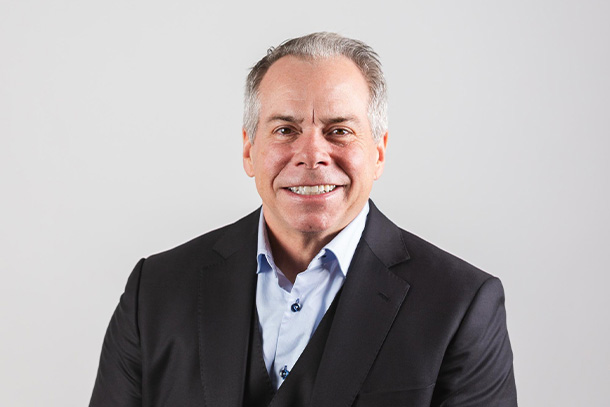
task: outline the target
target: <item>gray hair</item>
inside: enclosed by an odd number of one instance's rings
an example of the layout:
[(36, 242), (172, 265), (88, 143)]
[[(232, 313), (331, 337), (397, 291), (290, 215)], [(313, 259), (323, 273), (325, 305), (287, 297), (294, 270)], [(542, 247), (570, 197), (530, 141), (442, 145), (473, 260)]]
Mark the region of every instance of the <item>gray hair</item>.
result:
[(319, 59), (325, 59), (337, 56), (344, 56), (351, 60), (360, 69), (368, 83), (369, 93), (368, 118), (374, 140), (378, 142), (387, 130), (387, 87), (378, 55), (371, 47), (360, 41), (344, 37), (335, 33), (319, 32), (285, 41), (276, 48), (270, 48), (267, 53), (250, 71), (246, 81), (244, 107), (243, 126), (249, 136), (250, 142), (254, 142), (254, 138), (258, 125), (260, 110), (259, 88), (264, 76), (272, 64), (281, 58), (290, 55), (304, 58)]

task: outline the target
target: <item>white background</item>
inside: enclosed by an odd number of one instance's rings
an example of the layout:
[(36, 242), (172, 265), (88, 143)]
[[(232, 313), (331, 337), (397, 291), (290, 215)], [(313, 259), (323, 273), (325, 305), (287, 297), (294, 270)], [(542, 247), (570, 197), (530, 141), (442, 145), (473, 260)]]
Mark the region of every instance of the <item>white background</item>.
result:
[(610, 241), (610, 2), (589, 0), (469, 1), (362, 1), (252, 2), (241, 4), (199, 1), (84, 1), (0, 0), (0, 406), (84, 406), (89, 402), (105, 329), (131, 270), (139, 258), (162, 251), (243, 216), (261, 204), (253, 184), (241, 168), (241, 124), (243, 83), (248, 70), (270, 47), (288, 38), (320, 30), (334, 31), (366, 41), (380, 53), (390, 88), (390, 137), (386, 171), (371, 195), (380, 209), (396, 223), (502, 279), (506, 292), (509, 330), (513, 346), (520, 406), (608, 406), (610, 318), (608, 248)]

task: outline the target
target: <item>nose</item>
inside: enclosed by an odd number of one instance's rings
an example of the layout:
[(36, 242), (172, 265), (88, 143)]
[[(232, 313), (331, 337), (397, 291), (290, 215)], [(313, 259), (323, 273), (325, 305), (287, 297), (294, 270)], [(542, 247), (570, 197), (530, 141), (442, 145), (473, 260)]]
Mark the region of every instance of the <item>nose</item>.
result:
[(295, 165), (304, 167), (308, 169), (315, 169), (321, 166), (326, 166), (330, 164), (330, 144), (320, 129), (313, 129), (303, 133), (295, 143), (295, 153), (293, 157)]

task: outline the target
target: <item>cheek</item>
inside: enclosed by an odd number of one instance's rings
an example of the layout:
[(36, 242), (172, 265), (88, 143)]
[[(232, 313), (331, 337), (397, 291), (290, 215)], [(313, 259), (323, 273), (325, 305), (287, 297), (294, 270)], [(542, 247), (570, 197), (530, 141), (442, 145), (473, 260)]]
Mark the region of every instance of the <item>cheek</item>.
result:
[(346, 173), (353, 183), (360, 182), (364, 180), (373, 179), (374, 173), (373, 165), (376, 158), (368, 152), (359, 148), (355, 149), (348, 149), (337, 155), (335, 161), (340, 168)]
[(287, 167), (290, 161), (290, 152), (285, 148), (263, 148), (257, 153), (257, 167), (255, 176), (257, 185), (262, 186), (266, 184), (268, 185), (273, 183), (276, 178), (281, 172), (283, 169)]

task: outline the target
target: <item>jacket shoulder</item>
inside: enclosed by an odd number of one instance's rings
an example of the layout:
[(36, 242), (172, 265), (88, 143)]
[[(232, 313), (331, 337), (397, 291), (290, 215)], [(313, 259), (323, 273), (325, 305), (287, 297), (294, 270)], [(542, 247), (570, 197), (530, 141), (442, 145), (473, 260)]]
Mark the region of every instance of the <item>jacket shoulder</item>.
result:
[(402, 237), (409, 251), (410, 257), (410, 261), (417, 265), (425, 266), (430, 270), (434, 270), (449, 277), (453, 274), (461, 274), (466, 278), (484, 281), (493, 276), (453, 254), (446, 251), (414, 234), (400, 228)]
[(411, 284), (410, 296), (421, 298), (425, 302), (431, 301), (437, 304), (443, 304), (444, 312), (453, 313), (457, 315), (463, 315), (482, 288), (499, 286), (500, 290), (496, 290), (499, 296), (503, 296), (500, 282), (497, 278), (462, 259), (438, 247), (411, 233), (401, 229), (401, 234), (409, 251), (410, 259), (394, 271)]
[(492, 276), (469, 263), (406, 230), (402, 229), (380, 212), (371, 200), (370, 205), (371, 209), (364, 234), (364, 238), (378, 258), (388, 267), (397, 273), (403, 275), (407, 281), (430, 281), (438, 286), (454, 284), (478, 288), (483, 282)]
[(221, 261), (251, 239), (252, 235), (256, 236), (258, 221), (260, 214), (260, 208), (255, 211), (233, 223), (208, 232), (173, 248), (150, 256), (145, 259), (144, 268), (149, 273), (153, 270), (184, 270), (192, 267), (201, 268)]

